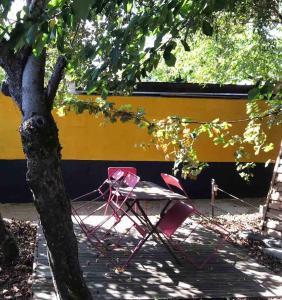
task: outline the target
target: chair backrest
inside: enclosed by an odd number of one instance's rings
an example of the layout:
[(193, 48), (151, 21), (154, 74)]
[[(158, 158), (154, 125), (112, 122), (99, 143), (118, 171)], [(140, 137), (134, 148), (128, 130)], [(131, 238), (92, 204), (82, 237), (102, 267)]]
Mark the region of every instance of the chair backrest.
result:
[(133, 189), (139, 181), (140, 179), (140, 177), (135, 174), (128, 172), (125, 176), (123, 182), (123, 184)]
[(112, 180), (117, 181), (121, 179), (125, 174), (126, 173), (122, 170), (118, 169), (116, 170), (109, 175), (108, 176), (109, 179), (114, 179)]
[(181, 190), (186, 197), (189, 198), (186, 192), (180, 183), (180, 181), (175, 177), (171, 175), (165, 173), (161, 173), (161, 176), (166, 184), (170, 190), (172, 190), (172, 186), (177, 188), (177, 189)]
[(173, 206), (169, 208), (162, 218), (157, 227), (161, 232), (169, 238), (174, 234), (174, 233), (188, 217), (192, 215), (195, 211), (194, 207), (182, 201), (178, 201), (180, 202), (176, 202)]
[(121, 206), (124, 204), (131, 195), (135, 187), (139, 181), (140, 179), (140, 177), (132, 173), (128, 172), (122, 179), (116, 187), (115, 185), (115, 190), (114, 197), (111, 199), (121, 200), (122, 203), (119, 205)]
[(108, 178), (111, 178), (114, 173), (118, 170), (120, 170), (124, 172), (125, 174), (129, 172), (136, 175), (137, 173), (137, 169), (134, 167), (109, 167), (108, 170)]

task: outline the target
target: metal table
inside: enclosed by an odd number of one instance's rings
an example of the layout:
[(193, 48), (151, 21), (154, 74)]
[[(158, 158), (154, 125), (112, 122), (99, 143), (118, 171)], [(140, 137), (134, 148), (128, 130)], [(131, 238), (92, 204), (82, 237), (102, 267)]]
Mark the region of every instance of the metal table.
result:
[[(152, 182), (146, 181), (139, 181), (133, 191), (130, 195), (130, 199), (135, 199), (139, 201), (144, 200), (187, 200), (187, 197), (160, 186)], [(126, 188), (120, 187), (119, 190), (121, 193), (124, 192), (128, 192), (128, 188)]]
[[(147, 232), (139, 242), (134, 249), (124, 266), (127, 266), (132, 259), (137, 253), (141, 248), (145, 242), (149, 239), (149, 237), (155, 234), (171, 255), (179, 264), (181, 263), (165, 239), (161, 235), (157, 228), (159, 223), (171, 202), (174, 201), (188, 200), (188, 198), (184, 196), (162, 187), (154, 183), (147, 181), (140, 181), (131, 193), (130, 192), (129, 201), (125, 203), (127, 207), (127, 211), (129, 211), (147, 228)], [(160, 213), (160, 217), (156, 224), (153, 224), (142, 206), (141, 201), (152, 201), (157, 200), (164, 201), (164, 205)], [(128, 188), (119, 187), (119, 191), (121, 195), (128, 194)], [(133, 209), (134, 204), (136, 204), (140, 212), (139, 213)]]

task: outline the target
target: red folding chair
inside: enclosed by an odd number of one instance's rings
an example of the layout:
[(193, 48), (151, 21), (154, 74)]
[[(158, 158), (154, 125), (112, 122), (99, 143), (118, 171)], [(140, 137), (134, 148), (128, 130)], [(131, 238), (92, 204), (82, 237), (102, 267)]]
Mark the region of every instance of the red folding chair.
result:
[(121, 170), (122, 171), (126, 174), (126, 173), (130, 173), (136, 175), (137, 175), (137, 169), (134, 167), (108, 167), (108, 178), (112, 178), (111, 177), (117, 170)]
[[(137, 229), (137, 231), (142, 231), (141, 227), (130, 213), (130, 210), (134, 210), (130, 204), (126, 205), (126, 203), (130, 198), (133, 191), (140, 179), (140, 177), (132, 173), (128, 172), (124, 177), (118, 186), (113, 187), (112, 197), (109, 198), (108, 205), (112, 210), (112, 215), (109, 216), (104, 224), (110, 220), (114, 220), (113, 224), (109, 227), (105, 233), (104, 237), (107, 236), (111, 236), (110, 233), (113, 229), (119, 236), (118, 239), (110, 243), (113, 245), (113, 249), (119, 247), (117, 248), (121, 248), (121, 242), (130, 231), (133, 227)], [(120, 235), (116, 229), (117, 225), (121, 222), (123, 218), (129, 219), (132, 223), (130, 227), (124, 232)], [(110, 241), (110, 239), (107, 240)]]
[[(101, 240), (96, 236), (95, 232), (98, 227), (96, 226), (90, 226), (86, 224), (86, 220), (97, 212), (101, 210), (106, 207), (109, 200), (112, 196), (112, 186), (118, 185), (118, 182), (121, 181), (124, 176), (124, 172), (118, 169), (114, 172), (112, 172), (110, 176), (96, 189), (88, 193), (82, 195), (76, 198), (71, 200), (72, 214), (74, 218), (80, 227), (82, 231), (91, 242), (92, 237), (100, 244), (102, 244)], [(85, 200), (90, 198), (91, 200), (78, 206), (75, 205), (76, 202)], [(101, 205), (97, 207), (97, 202), (102, 200), (105, 201)]]
[(179, 193), (179, 191), (188, 199), (190, 199), (188, 195), (182, 186), (179, 180), (175, 177), (171, 175), (163, 173), (161, 173), (161, 176), (168, 188), (172, 191), (174, 191), (173, 188), (174, 187), (176, 188)]
[[(120, 170), (124, 172), (124, 174), (130, 173), (136, 175), (137, 175), (137, 169), (134, 167), (108, 167), (108, 178), (112, 178), (110, 177), (118, 170)], [(105, 210), (105, 215), (107, 214), (108, 210), (108, 205), (107, 203)]]
[[(178, 179), (173, 176), (167, 174), (161, 173), (162, 178), (170, 190), (172, 190), (175, 188), (183, 194), (189, 199), (186, 203), (182, 201), (177, 202), (170, 207), (163, 215), (160, 220), (157, 226), (158, 230), (162, 233), (169, 243), (173, 249), (182, 253), (185, 259), (187, 260), (197, 268), (202, 269), (211, 259), (216, 253), (220, 246), (229, 238), (230, 234), (228, 231), (218, 224), (210, 220), (204, 215), (197, 210), (188, 196), (186, 192), (180, 183)], [(209, 255), (199, 263), (194, 260), (188, 255), (186, 250), (182, 247), (183, 243), (187, 240), (200, 224), (196, 226), (187, 234), (185, 239), (176, 243), (172, 239), (178, 228), (180, 228), (186, 219), (191, 217), (192, 215), (196, 215), (202, 219), (204, 219), (213, 224), (204, 226), (213, 231), (220, 232), (222, 235), (218, 242), (216, 244), (211, 254)], [(215, 230), (217, 226), (219, 230)]]

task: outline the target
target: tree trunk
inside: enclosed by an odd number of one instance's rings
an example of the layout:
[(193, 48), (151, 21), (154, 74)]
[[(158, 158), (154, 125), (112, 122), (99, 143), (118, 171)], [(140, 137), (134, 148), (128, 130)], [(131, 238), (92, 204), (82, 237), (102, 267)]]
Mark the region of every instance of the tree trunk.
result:
[(66, 195), (62, 175), (60, 161), (60, 146), (58, 138), (58, 131), (55, 123), (51, 115), (47, 116), (34, 116), (23, 122), (20, 131), (23, 145), (27, 160), (27, 181), (33, 194), (35, 205), (40, 215), (40, 219), (47, 242), (49, 260), (53, 275), (55, 285), (59, 299), (92, 299), (84, 281), (78, 259), (78, 251), (76, 238), (73, 231), (73, 224), (71, 218), (71, 209), (69, 200)]
[(17, 260), (19, 256), (19, 251), (17, 243), (12, 233), (7, 229), (1, 214), (0, 212), (0, 247), (3, 253), (3, 263), (7, 265), (11, 264)]
[(50, 103), (48, 103), (44, 86), (44, 75), (45, 59), (43, 54), (41, 58), (36, 58), (30, 54), (25, 66), (22, 79), (22, 106), (23, 120), (20, 129), (23, 148), (27, 161), (27, 173), (26, 178), (32, 192), (36, 208), (39, 214), (44, 234), (46, 238), (48, 249), (48, 255), (55, 288), (59, 299), (69, 300), (78, 299), (85, 300), (92, 299), (91, 295), (84, 281), (78, 258), (78, 250), (76, 238), (73, 229), (73, 225), (71, 217), (71, 209), (69, 200), (66, 194), (62, 176), (61, 165), (61, 148), (58, 137), (58, 130), (51, 113)]

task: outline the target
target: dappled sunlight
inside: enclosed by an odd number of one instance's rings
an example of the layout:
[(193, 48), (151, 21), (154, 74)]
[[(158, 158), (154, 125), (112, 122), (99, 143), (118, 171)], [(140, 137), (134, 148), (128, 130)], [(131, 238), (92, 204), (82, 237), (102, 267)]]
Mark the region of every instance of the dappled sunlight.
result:
[[(282, 281), (280, 276), (271, 274), (265, 269), (249, 259), (243, 260), (236, 255), (236, 249), (220, 250), (216, 258), (203, 270), (197, 270), (187, 262), (180, 266), (175, 263), (162, 246), (150, 240), (142, 249), (137, 256), (123, 273), (116, 273), (113, 266), (107, 264), (109, 259), (101, 254), (97, 260), (97, 250), (93, 251), (91, 247), (84, 242), (80, 242), (80, 250), (83, 254), (87, 250), (87, 256), (83, 255), (81, 258), (82, 266), (87, 283), (90, 288), (93, 295), (98, 295), (103, 298), (120, 299), (127, 299), (131, 298), (140, 299), (148, 297), (152, 298), (165, 297), (181, 298), (186, 297), (197, 297), (217, 295), (219, 297), (229, 294), (239, 296), (258, 295), (256, 296), (273, 295), (262, 283), (269, 278), (268, 288), (277, 289)], [(206, 252), (206, 247), (196, 243), (193, 247), (198, 244), (198, 252)], [(203, 240), (207, 237), (199, 237), (198, 240)], [(48, 272), (45, 272), (48, 280)], [(82, 235), (78, 231), (78, 236)], [(40, 271), (45, 270), (40, 267)]]
[[(200, 297), (224, 298), (229, 297), (267, 297), (282, 296), (282, 277), (273, 273), (249, 257), (244, 248), (224, 242), (215, 255), (203, 269), (197, 270), (180, 251), (174, 251), (181, 261), (181, 265), (176, 262), (156, 237), (151, 237), (145, 244), (125, 269), (117, 267), (125, 263), (133, 248), (137, 244), (141, 237), (137, 230), (132, 226), (133, 222), (125, 216), (113, 230), (108, 231), (115, 219), (110, 220), (101, 226), (95, 233), (102, 240), (102, 246), (90, 236), (87, 239), (74, 219), (74, 226), (79, 246), (79, 257), (86, 281), (94, 297), (105, 299), (183, 298)], [(181, 242), (186, 255), (195, 262), (199, 264), (209, 255), (220, 238), (220, 236), (200, 224), (197, 216), (186, 220), (181, 228), (177, 230), (173, 240), (177, 243)], [(39, 286), (52, 285), (51, 276), (47, 260), (45, 239), (39, 238), (40, 245), (37, 258), (39, 264), (36, 270), (35, 290), (39, 291)], [(86, 219), (86, 224), (90, 230), (102, 222), (104, 215), (99, 213)], [(153, 224), (159, 219), (156, 212), (161, 210), (157, 201), (154, 208), (151, 202), (147, 207), (147, 212)], [(52, 290), (48, 288), (47, 295), (51, 294)], [(110, 209), (107, 214), (111, 213)]]

